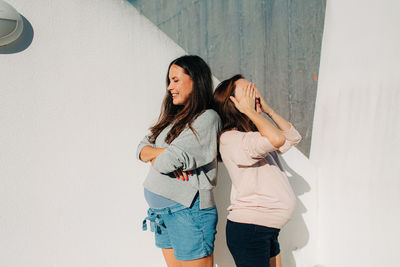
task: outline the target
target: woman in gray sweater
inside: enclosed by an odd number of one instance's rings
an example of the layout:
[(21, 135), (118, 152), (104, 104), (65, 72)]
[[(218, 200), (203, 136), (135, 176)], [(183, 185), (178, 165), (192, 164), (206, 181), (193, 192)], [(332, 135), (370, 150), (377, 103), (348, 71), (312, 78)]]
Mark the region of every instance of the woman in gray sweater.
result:
[(169, 66), (167, 76), (167, 90), (158, 122), (150, 128), (150, 133), (142, 140), (137, 149), (137, 157), (142, 161), (151, 163), (149, 173), (144, 182), (144, 188), (145, 197), (150, 207), (146, 218), (143, 222), (143, 229), (147, 229), (147, 220), (150, 221), (151, 228), (155, 233), (155, 240), (156, 246), (161, 248), (168, 267), (179, 267), (196, 266), (213, 267), (213, 254), (217, 220), (217, 213), (213, 196), (213, 189), (216, 183), (217, 167), (217, 138), (220, 127), (220, 119), (217, 113), (211, 109), (213, 88), (210, 68), (199, 56), (183, 56), (172, 61)]

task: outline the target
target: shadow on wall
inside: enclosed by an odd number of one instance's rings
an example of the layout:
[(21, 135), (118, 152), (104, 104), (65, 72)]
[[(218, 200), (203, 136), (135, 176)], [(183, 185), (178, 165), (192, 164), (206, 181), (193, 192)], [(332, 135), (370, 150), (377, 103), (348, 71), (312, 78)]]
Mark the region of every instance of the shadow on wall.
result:
[(307, 212), (307, 210), (303, 203), (300, 201), (299, 196), (311, 190), (310, 186), (305, 179), (288, 166), (281, 156), (280, 160), (283, 166), (283, 168), (289, 175), (288, 179), (291, 186), (296, 196), (297, 202), (297, 206), (291, 219), (288, 224), (284, 227), (280, 233), (279, 240), (281, 247), (282, 265), (286, 267), (297, 267), (293, 252), (307, 245), (309, 238), (309, 232), (303, 217), (303, 214)]
[(217, 232), (215, 244), (214, 261), (217, 267), (230, 267), (235, 266), (233, 259), (228, 249), (226, 242), (225, 230), (227, 217), (228, 213), (227, 209), (230, 204), (231, 181), (227, 170), (223, 163), (218, 163), (218, 178), (217, 185), (214, 192), (215, 200), (217, 205), (218, 215), (218, 219)]
[[(287, 163), (280, 157), (281, 162), (284, 170), (290, 174), (289, 180), (297, 199), (297, 207), (290, 222), (283, 228), (280, 234), (279, 240), (281, 248), (282, 265), (286, 267), (296, 267), (296, 263), (293, 252), (296, 250), (306, 246), (309, 240), (309, 232), (302, 215), (307, 211), (305, 207), (298, 197), (301, 195), (310, 191), (310, 187), (306, 180), (289, 167)], [(223, 163), (218, 163), (218, 182), (214, 193), (217, 205), (219, 219), (217, 227), (217, 233), (216, 237), (214, 259), (216, 266), (221, 267), (230, 267), (235, 266), (233, 259), (227, 247), (225, 233), (226, 220), (228, 213), (227, 208), (230, 204), (231, 179)]]
[(30, 22), (23, 16), (21, 14), (24, 26), (24, 27), (20, 37), (16, 40), (13, 42), (9, 44), (4, 46), (0, 46), (0, 54), (11, 54), (18, 53), (23, 51), (27, 48), (29, 47), (33, 40), (34, 35), (34, 31), (32, 26)]

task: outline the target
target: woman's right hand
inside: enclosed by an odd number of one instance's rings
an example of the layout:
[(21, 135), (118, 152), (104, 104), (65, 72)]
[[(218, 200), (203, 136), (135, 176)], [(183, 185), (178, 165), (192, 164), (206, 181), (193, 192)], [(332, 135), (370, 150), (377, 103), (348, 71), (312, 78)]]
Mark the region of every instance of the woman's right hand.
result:
[(252, 112), (255, 112), (255, 107), (256, 95), (255, 84), (253, 83), (249, 83), (243, 90), (242, 98), (238, 99), (234, 96), (230, 96), (230, 100), (234, 103), (235, 107), (242, 113), (246, 114), (246, 115)]

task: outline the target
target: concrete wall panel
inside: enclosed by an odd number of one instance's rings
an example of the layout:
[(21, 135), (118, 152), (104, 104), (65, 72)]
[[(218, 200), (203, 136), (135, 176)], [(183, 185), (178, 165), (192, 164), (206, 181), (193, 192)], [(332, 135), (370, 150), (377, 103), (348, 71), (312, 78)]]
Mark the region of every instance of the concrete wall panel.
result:
[(226, 1), (222, 0), (190, 1), (172, 0), (168, 1), (160, 0), (129, 0), (132, 4), (177, 43), (189, 54), (197, 54), (203, 57), (210, 65), (215, 76), (220, 80), (226, 79), (237, 73), (242, 73), (250, 80), (256, 83), (264, 96), (277, 111), (295, 124), (303, 136), (303, 141), (299, 146), (300, 150), (308, 156), (310, 147), (319, 62), (325, 7), (325, 1), (309, 0), (275, 1), (234, 0)]

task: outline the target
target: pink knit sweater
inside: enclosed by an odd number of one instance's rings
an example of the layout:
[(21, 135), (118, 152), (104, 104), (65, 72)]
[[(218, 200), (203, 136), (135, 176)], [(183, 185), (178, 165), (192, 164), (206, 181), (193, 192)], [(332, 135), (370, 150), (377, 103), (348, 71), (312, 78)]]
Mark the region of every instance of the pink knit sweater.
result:
[(281, 168), (277, 153), (284, 153), (294, 145), (300, 142), (301, 137), (297, 130), (292, 126), (290, 130), (281, 133), (286, 137), (285, 144), (278, 149), (273, 146), (266, 137), (261, 136), (259, 132), (243, 132), (232, 130), (223, 133), (220, 138), (220, 154), (232, 180), (231, 199), (231, 204), (228, 208), (229, 212), (228, 219), (235, 222), (255, 224), (280, 229), (289, 221), (296, 206), (296, 198), (285, 174)]

